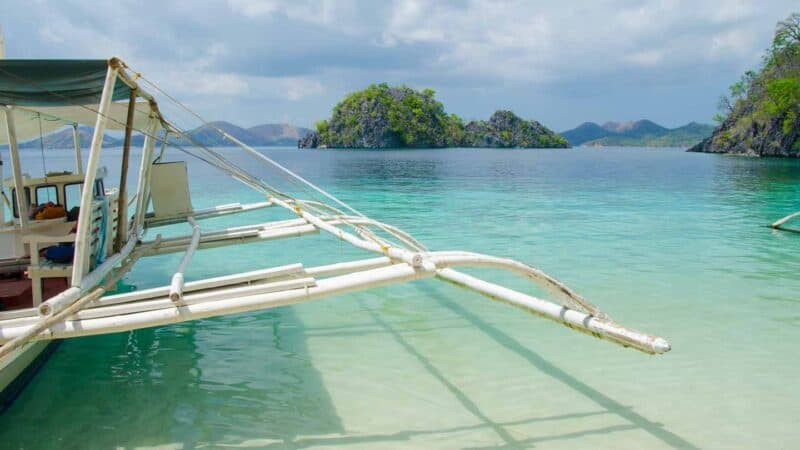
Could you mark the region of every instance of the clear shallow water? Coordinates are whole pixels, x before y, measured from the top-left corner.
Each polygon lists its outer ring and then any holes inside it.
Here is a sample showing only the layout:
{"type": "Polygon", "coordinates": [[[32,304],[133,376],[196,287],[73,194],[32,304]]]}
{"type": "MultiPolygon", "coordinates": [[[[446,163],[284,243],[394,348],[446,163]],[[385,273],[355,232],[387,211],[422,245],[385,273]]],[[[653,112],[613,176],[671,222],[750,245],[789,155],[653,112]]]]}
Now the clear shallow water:
{"type": "MultiPolygon", "coordinates": [[[[800,235],[773,231],[763,226],[800,208],[800,161],[748,159],[648,149],[500,150],[459,150],[380,152],[305,151],[269,148],[266,152],[372,216],[404,228],[433,249],[465,249],[508,256],[536,265],[568,283],[624,324],[669,338],[674,351],[654,358],[587,337],[440,282],[427,280],[263,312],[127,333],[66,341],[10,409],[0,416],[0,448],[530,448],[794,448],[800,446],[800,352],[800,235]]],[[[365,256],[326,236],[313,236],[299,240],[202,251],[195,256],[187,277],[196,278],[303,260],[309,265],[365,256]]],[[[199,207],[258,197],[194,162],[189,172],[204,183],[194,186],[193,201],[199,207]]],[[[145,260],[124,280],[124,290],[166,284],[180,256],[174,255],[145,260]]],[[[272,210],[208,223],[204,227],[285,217],[272,210]]],[[[47,169],[70,165],[69,153],[52,152],[47,169]]],[[[472,272],[522,288],[526,285],[493,271],[472,272]]]]}

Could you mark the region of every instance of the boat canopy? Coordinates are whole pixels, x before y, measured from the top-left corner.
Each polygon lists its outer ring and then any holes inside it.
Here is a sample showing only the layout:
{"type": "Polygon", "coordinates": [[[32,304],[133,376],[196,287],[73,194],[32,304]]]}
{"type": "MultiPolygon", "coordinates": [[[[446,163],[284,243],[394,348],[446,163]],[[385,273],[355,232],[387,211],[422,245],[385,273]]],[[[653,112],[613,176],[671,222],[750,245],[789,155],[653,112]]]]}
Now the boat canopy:
{"type": "MultiPolygon", "coordinates": [[[[5,105],[38,106],[63,106],[93,104],[99,103],[109,65],[112,60],[64,60],[0,59],[0,104],[5,105]]],[[[130,86],[118,81],[115,85],[112,101],[128,99],[130,95],[130,86]]]]}
{"type": "MultiPolygon", "coordinates": [[[[57,130],[63,127],[76,124],[94,127],[97,119],[97,104],[80,105],[33,107],[14,107],[17,140],[21,142],[33,139],[57,130]]],[[[106,115],[108,117],[105,128],[109,130],[124,130],[126,121],[128,107],[127,102],[111,103],[109,111],[106,115]]],[[[138,130],[144,129],[151,114],[151,106],[147,101],[137,102],[133,119],[133,129],[138,130]]],[[[0,130],[5,130],[6,124],[6,116],[0,113],[0,130]]],[[[7,133],[0,131],[0,145],[8,143],[7,133]]]]}

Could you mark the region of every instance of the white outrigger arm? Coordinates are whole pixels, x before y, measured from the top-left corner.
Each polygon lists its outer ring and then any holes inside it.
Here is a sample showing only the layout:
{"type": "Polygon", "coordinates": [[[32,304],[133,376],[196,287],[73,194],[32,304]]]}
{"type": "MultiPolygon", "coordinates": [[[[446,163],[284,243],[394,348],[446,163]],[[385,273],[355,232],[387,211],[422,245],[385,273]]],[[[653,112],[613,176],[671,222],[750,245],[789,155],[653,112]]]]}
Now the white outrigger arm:
{"type": "MultiPolygon", "coordinates": [[[[626,328],[616,323],[579,295],[542,271],[513,260],[474,253],[455,251],[440,252],[418,251],[376,243],[357,236],[338,226],[360,220],[374,226],[395,229],[371,220],[341,215],[319,216],[305,209],[302,201],[291,203],[272,197],[272,203],[295,212],[300,218],[265,223],[243,227],[181,237],[140,242],[131,253],[132,258],[226,245],[303,236],[321,231],[328,232],[349,243],[382,256],[308,268],[296,264],[184,283],[179,300],[175,296],[175,283],[162,287],[102,297],[93,289],[72,305],[82,304],[86,307],[62,311],[54,315],[43,315],[37,310],[18,311],[12,316],[0,316],[0,351],[21,337],[31,340],[67,338],[124,331],[295,304],[349,292],[424,278],[435,278],[478,293],[598,338],[653,354],[667,353],[671,346],[664,339],[626,328]],[[530,280],[560,302],[555,303],[495,284],[455,270],[459,266],[488,267],[509,270],[530,280]]],[[[407,240],[414,239],[398,230],[397,234],[407,240]]]]}
{"type": "MultiPolygon", "coordinates": [[[[202,159],[265,195],[264,202],[247,205],[237,204],[158,217],[145,217],[150,197],[155,138],[158,127],[191,143],[191,137],[163,118],[155,107],[155,100],[147,95],[160,120],[145,128],[144,154],[150,164],[142,164],[136,196],[136,212],[131,220],[127,240],[110,258],[72,283],[73,287],[33,308],[0,312],[0,358],[29,342],[119,332],[295,304],[361,290],[426,278],[440,280],[550,320],[591,336],[651,354],[661,354],[670,350],[670,344],[664,339],[622,326],[574,291],[542,271],[515,260],[462,251],[430,251],[406,232],[368,217],[261,153],[200,118],[211,129],[216,131],[268,168],[312,196],[310,200],[301,200],[279,190],[218,153],[197,143],[191,151],[174,144],[179,150],[202,159]],[[300,237],[319,232],[326,233],[372,254],[371,258],[306,268],[300,263],[187,282],[183,278],[194,252],[207,248],[300,237]],[[141,257],[178,252],[185,253],[173,277],[161,287],[119,294],[103,296],[141,257]],[[263,208],[281,208],[292,214],[292,218],[212,231],[203,231],[196,221],[263,208]],[[466,266],[495,268],[512,272],[528,280],[546,292],[551,300],[544,299],[460,272],[457,268],[466,266]],[[183,222],[190,224],[193,233],[180,237],[144,239],[148,228],[183,222]]],[[[116,59],[115,74],[142,95],[143,91],[132,80],[144,80],[188,112],[194,113],[138,74],[126,74],[127,65],[116,59]]],[[[93,170],[100,147],[96,134],[87,171],[93,170]]]]}
{"type": "Polygon", "coordinates": [[[770,225],[771,228],[780,230],[793,232],[800,233],[800,229],[784,226],[789,222],[796,218],[800,218],[800,211],[784,217],[775,222],[770,225]]]}

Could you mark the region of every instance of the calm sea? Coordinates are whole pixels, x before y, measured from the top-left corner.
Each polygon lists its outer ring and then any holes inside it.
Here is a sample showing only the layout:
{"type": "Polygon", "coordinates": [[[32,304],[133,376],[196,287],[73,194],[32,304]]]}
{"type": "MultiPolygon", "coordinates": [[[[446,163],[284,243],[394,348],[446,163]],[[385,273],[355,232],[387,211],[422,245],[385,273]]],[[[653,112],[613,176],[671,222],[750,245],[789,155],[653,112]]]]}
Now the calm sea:
{"type": "MultiPolygon", "coordinates": [[[[568,150],[507,150],[331,151],[268,149],[263,151],[373,217],[405,229],[434,250],[463,249],[512,257],[536,266],[566,282],[623,324],[665,337],[673,343],[673,351],[658,358],[596,340],[432,279],[261,312],[119,334],[66,340],[0,421],[0,447],[33,449],[188,448],[682,448],[799,448],[800,436],[800,235],[774,231],[764,226],[800,208],[800,161],[688,154],[678,149],[578,149],[568,150]]],[[[302,261],[306,266],[367,256],[327,236],[316,236],[198,252],[186,276],[191,279],[302,261]]],[[[240,201],[258,201],[260,197],[199,162],[190,163],[195,207],[240,201]]],[[[180,254],[143,260],[119,287],[128,290],[168,284],[180,254]]],[[[203,222],[203,229],[289,217],[277,210],[203,222]]],[[[514,277],[490,270],[471,270],[475,274],[536,293],[514,277]]],[[[70,167],[71,153],[51,150],[45,162],[48,171],[70,167]]],[[[34,173],[43,164],[38,151],[26,151],[25,161],[34,173]]],[[[166,235],[189,232],[186,224],[155,230],[166,235]]],[[[264,179],[277,182],[274,172],[262,171],[264,179]]],[[[115,184],[112,166],[107,186],[115,184]]]]}

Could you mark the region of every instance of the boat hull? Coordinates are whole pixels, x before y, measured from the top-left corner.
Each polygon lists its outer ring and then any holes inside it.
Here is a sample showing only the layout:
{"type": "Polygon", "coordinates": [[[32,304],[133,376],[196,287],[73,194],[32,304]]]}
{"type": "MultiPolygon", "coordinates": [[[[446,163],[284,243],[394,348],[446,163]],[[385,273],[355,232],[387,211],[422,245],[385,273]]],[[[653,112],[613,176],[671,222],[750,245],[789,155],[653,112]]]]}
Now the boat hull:
{"type": "Polygon", "coordinates": [[[60,341],[37,341],[24,345],[10,354],[0,362],[0,414],[8,408],[57,347],[60,341]]]}

